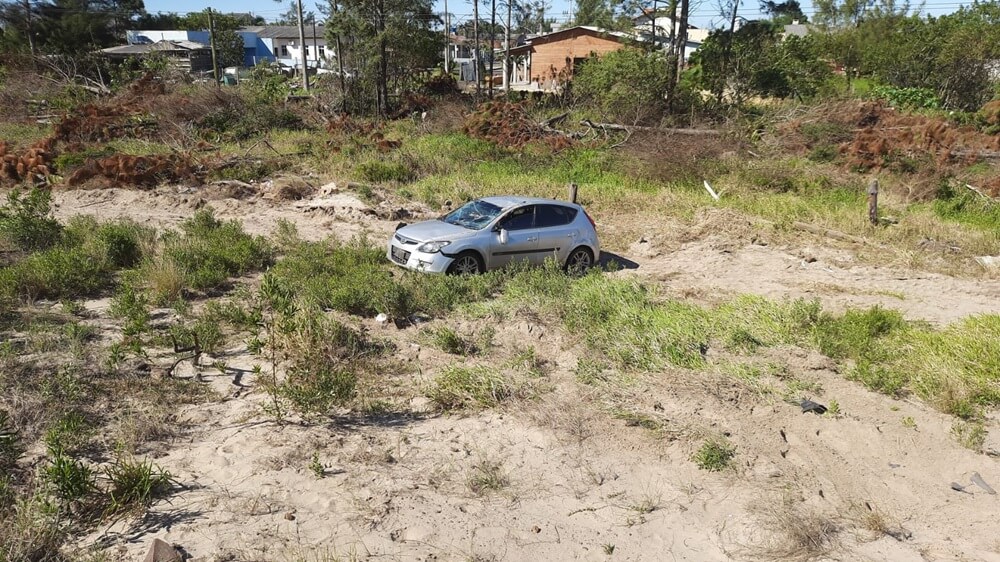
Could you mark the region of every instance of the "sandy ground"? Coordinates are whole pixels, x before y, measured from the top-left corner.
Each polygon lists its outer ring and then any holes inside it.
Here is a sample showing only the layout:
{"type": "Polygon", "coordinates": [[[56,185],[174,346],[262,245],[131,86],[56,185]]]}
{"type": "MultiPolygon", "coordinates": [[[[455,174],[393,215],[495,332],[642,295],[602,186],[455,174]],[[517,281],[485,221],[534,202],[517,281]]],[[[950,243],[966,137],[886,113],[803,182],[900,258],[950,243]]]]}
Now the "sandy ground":
{"type": "MultiPolygon", "coordinates": [[[[531,345],[546,362],[542,397],[501,409],[463,416],[436,414],[420,391],[441,367],[464,359],[421,347],[417,328],[382,328],[363,318],[358,326],[395,340],[406,372],[388,374],[407,412],[373,417],[345,415],[322,423],[274,424],[259,415],[264,395],[254,387],[251,358],[241,346],[226,351],[227,373],[206,369],[204,375],[224,399],[178,410],[179,438],[151,446],[158,464],[170,471],[185,489],[156,504],[142,521],[120,521],[85,538],[82,545],[99,545],[124,560],[139,560],[155,537],[176,545],[194,560],[781,560],[813,558],[839,560],[1000,560],[1000,498],[970,483],[974,472],[1000,490],[998,458],[963,449],[950,435],[953,419],[915,401],[890,399],[845,380],[824,357],[796,348],[769,349],[760,360],[780,365],[791,376],[817,385],[809,397],[827,403],[836,400],[843,414],[836,417],[807,414],[777,396],[761,394],[731,378],[680,370],[650,374],[599,390],[576,382],[573,370],[585,347],[569,335],[535,321],[497,326],[495,362],[514,347],[531,345]],[[700,471],[689,459],[704,437],[723,434],[738,446],[736,470],[719,473],[700,471]],[[493,465],[506,481],[494,491],[476,493],[469,484],[478,467],[493,465]],[[608,413],[622,407],[656,421],[657,430],[645,429],[608,413]],[[820,524],[830,541],[813,551],[799,537],[820,524]],[[309,467],[314,453],[325,469],[321,479],[309,467]],[[953,491],[952,481],[968,487],[953,491]]],[[[830,309],[878,304],[900,310],[908,317],[943,324],[980,312],[1000,313],[1000,282],[859,264],[847,248],[829,248],[824,240],[805,237],[797,247],[691,232],[689,236],[648,236],[611,256],[627,267],[617,275],[637,275],[661,283],[665,291],[709,302],[747,291],[775,298],[818,298],[830,309]]],[[[159,191],[68,191],[55,194],[60,219],[85,212],[103,219],[125,217],[160,227],[175,225],[208,202],[221,218],[238,218],[254,233],[271,233],[280,219],[292,220],[304,237],[387,235],[398,221],[376,216],[352,196],[328,189],[308,203],[159,191]]],[[[986,449],[1000,451],[1000,440],[991,434],[986,449]]]]}

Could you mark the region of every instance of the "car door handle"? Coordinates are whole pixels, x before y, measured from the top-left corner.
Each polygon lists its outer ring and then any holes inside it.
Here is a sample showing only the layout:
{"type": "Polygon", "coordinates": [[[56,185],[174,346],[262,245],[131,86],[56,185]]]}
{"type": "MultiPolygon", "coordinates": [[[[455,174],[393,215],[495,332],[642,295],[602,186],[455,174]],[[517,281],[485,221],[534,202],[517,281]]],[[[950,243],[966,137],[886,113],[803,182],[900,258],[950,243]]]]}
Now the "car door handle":
{"type": "Polygon", "coordinates": [[[528,237],[526,241],[533,242],[538,240],[538,237],[536,236],[532,237],[528,237]]]}

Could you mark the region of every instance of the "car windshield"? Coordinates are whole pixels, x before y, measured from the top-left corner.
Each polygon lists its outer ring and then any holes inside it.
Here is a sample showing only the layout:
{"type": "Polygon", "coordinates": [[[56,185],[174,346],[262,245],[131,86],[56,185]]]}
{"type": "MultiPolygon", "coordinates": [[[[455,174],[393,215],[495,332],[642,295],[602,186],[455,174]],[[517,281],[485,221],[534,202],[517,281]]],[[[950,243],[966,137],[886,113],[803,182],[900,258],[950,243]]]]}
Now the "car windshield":
{"type": "Polygon", "coordinates": [[[495,205],[482,200],[476,200],[468,203],[441,218],[442,221],[451,224],[474,230],[481,230],[496,218],[501,213],[502,209],[495,205]]]}

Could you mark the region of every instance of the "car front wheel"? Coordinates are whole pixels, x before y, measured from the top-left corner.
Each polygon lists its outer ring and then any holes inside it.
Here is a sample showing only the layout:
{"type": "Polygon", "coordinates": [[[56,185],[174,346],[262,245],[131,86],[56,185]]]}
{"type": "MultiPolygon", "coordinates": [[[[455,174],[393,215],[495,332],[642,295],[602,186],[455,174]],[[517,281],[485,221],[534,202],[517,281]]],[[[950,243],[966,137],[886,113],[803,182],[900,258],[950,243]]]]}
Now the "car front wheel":
{"type": "Polygon", "coordinates": [[[585,247],[580,247],[573,250],[567,260],[565,268],[567,272],[577,275],[581,275],[587,272],[594,264],[594,260],[593,255],[589,249],[585,247]]]}
{"type": "Polygon", "coordinates": [[[473,252],[463,252],[457,256],[447,269],[447,273],[451,275],[476,275],[484,272],[485,268],[480,257],[473,252]]]}

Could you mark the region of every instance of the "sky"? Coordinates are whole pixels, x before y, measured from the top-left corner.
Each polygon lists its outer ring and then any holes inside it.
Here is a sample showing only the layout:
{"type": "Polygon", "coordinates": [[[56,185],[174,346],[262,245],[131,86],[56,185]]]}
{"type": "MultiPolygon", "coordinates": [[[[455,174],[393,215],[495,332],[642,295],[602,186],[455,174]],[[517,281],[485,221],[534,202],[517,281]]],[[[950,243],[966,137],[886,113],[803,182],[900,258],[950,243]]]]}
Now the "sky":
{"type": "MultiPolygon", "coordinates": [[[[209,7],[221,12],[251,12],[272,21],[287,11],[289,4],[288,0],[275,1],[271,0],[145,0],[146,9],[151,12],[192,12],[201,11],[209,7]]],[[[707,28],[720,27],[725,23],[723,18],[719,16],[718,0],[691,0],[691,23],[698,27],[707,28]]],[[[561,22],[569,21],[572,16],[573,0],[546,0],[551,7],[547,12],[546,17],[551,17],[561,22]]],[[[924,13],[937,15],[954,11],[963,4],[968,6],[971,2],[960,2],[956,0],[926,0],[924,13]]],[[[470,0],[448,0],[448,8],[456,22],[471,18],[472,6],[470,0]]],[[[739,14],[748,19],[758,19],[764,16],[759,7],[759,0],[743,0],[739,14]]],[[[800,0],[804,13],[808,16],[812,16],[813,10],[810,0],[800,0]]],[[[303,0],[305,10],[314,10],[316,0],[303,0]]],[[[435,8],[443,14],[444,8],[444,0],[435,0],[435,8]]]]}

